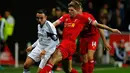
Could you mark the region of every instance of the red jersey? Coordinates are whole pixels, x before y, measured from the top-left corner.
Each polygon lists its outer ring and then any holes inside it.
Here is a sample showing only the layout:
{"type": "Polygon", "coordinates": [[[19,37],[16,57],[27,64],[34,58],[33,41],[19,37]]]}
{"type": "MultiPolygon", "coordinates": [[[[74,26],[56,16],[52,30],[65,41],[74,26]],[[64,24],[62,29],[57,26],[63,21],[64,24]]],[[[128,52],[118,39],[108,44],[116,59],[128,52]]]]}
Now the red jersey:
{"type": "Polygon", "coordinates": [[[76,17],[72,18],[71,18],[69,14],[66,14],[62,16],[59,20],[60,22],[64,22],[63,36],[62,34],[63,38],[63,40],[70,40],[75,42],[75,41],[77,37],[80,33],[82,30],[84,26],[84,22],[83,24],[80,19],[79,20],[78,15],[76,17]]]}
{"type": "Polygon", "coordinates": [[[84,38],[85,37],[87,37],[95,35],[99,35],[99,33],[97,27],[96,27],[90,23],[93,21],[96,21],[94,17],[90,14],[86,12],[83,12],[83,15],[87,18],[89,19],[86,19],[90,21],[86,23],[85,26],[80,34],[80,36],[84,38]]]}

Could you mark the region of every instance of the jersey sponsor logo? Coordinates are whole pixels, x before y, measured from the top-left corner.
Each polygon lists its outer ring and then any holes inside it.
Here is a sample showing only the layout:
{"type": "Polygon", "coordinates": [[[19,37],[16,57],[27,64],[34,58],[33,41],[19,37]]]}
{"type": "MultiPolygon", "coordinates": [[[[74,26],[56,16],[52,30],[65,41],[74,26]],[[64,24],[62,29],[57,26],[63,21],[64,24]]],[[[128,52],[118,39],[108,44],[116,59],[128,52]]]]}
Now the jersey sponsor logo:
{"type": "Polygon", "coordinates": [[[75,27],[75,23],[63,23],[65,24],[64,27],[75,27]]]}

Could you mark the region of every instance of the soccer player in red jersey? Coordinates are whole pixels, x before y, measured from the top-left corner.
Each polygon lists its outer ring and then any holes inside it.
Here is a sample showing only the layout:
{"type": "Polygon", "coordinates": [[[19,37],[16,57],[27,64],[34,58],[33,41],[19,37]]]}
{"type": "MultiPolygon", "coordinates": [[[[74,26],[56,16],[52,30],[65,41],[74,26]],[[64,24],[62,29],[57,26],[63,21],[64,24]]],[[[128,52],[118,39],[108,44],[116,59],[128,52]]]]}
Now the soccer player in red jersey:
{"type": "MultiPolygon", "coordinates": [[[[78,35],[79,35],[82,30],[84,26],[84,25],[79,19],[79,15],[78,17],[80,6],[81,5],[74,3],[76,4],[70,3],[68,6],[69,14],[66,14],[64,15],[54,23],[56,25],[61,24],[59,23],[64,22],[63,36],[63,38],[61,42],[54,53],[53,54],[50,59],[46,65],[40,72],[41,73],[47,73],[53,68],[54,64],[55,64],[61,61],[61,60],[66,59],[66,58],[71,59],[71,58],[74,53],[76,49],[76,39],[78,35]]],[[[73,69],[72,68],[70,73],[79,73],[75,70],[73,69]]]]}
{"type": "Polygon", "coordinates": [[[108,50],[111,49],[111,46],[107,43],[105,38],[104,35],[103,30],[99,28],[104,28],[112,32],[118,33],[121,34],[121,32],[117,29],[113,29],[109,27],[108,27],[105,25],[98,23],[92,15],[86,12],[82,12],[82,9],[81,12],[86,20],[87,20],[86,22],[87,22],[86,24],[83,30],[80,34],[80,52],[82,60],[82,72],[85,73],[93,73],[94,65],[94,54],[96,50],[98,44],[98,40],[99,40],[101,34],[101,37],[103,40],[105,46],[108,50]],[[90,22],[89,24],[87,21],[89,20],[90,22]]]}
{"type": "MultiPolygon", "coordinates": [[[[81,33],[80,34],[80,53],[82,61],[82,73],[92,73],[94,68],[94,57],[93,59],[94,55],[94,54],[96,50],[98,43],[99,37],[100,39],[100,33],[103,40],[105,46],[109,49],[111,48],[108,43],[107,43],[103,33],[102,34],[102,29],[97,28],[98,24],[94,25],[96,23],[85,23],[88,25],[85,25],[85,26],[81,33]]],[[[96,22],[95,18],[90,14],[86,12],[83,12],[83,15],[89,17],[88,20],[96,22]]]]}
{"type": "MultiPolygon", "coordinates": [[[[93,61],[94,54],[96,50],[98,42],[98,40],[100,36],[100,34],[102,38],[105,46],[108,50],[112,47],[106,42],[106,40],[104,36],[103,30],[98,28],[104,28],[110,31],[118,33],[121,33],[119,30],[110,28],[104,25],[97,23],[97,22],[94,17],[90,14],[86,12],[82,12],[82,7],[80,12],[82,17],[79,19],[84,20],[82,21],[86,24],[85,26],[80,34],[80,52],[82,60],[82,72],[85,73],[91,73],[93,72],[94,64],[94,59],[93,61]]],[[[68,64],[72,64],[72,60],[68,61],[71,62],[68,64]]],[[[72,67],[71,65],[70,67],[72,67]]]]}
{"type": "MultiPolygon", "coordinates": [[[[74,53],[76,49],[76,46],[75,41],[77,37],[82,30],[86,22],[87,23],[92,23],[92,24],[97,26],[101,28],[104,28],[110,30],[114,32],[118,32],[117,30],[109,28],[110,27],[99,25],[101,24],[96,24],[98,23],[94,21],[89,19],[89,16],[88,18],[85,14],[85,16],[79,12],[81,8],[81,7],[80,3],[73,1],[68,5],[69,14],[66,14],[64,15],[54,23],[55,25],[56,26],[62,22],[64,22],[63,37],[62,41],[61,42],[54,53],[51,57],[49,61],[48,60],[48,64],[39,72],[42,73],[47,73],[52,69],[53,65],[59,62],[64,59],[69,58],[67,59],[71,59],[71,58],[74,53]]],[[[77,73],[76,71],[71,68],[70,70],[71,72],[69,73],[77,73]]]]}

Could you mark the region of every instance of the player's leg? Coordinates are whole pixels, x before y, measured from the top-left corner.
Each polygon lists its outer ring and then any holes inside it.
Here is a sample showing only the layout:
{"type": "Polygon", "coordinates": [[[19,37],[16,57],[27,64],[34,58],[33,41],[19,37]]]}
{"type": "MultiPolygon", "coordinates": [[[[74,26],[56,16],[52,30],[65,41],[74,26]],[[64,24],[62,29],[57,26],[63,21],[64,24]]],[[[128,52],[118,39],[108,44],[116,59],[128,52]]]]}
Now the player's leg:
{"type": "Polygon", "coordinates": [[[69,64],[68,62],[69,66],[68,69],[69,67],[69,73],[78,73],[78,71],[72,67],[72,59],[69,59],[69,64]]]}
{"type": "Polygon", "coordinates": [[[87,53],[82,55],[81,54],[82,64],[82,68],[81,66],[82,72],[83,73],[87,73],[88,69],[88,57],[87,53]]]}
{"type": "Polygon", "coordinates": [[[52,69],[54,65],[55,64],[61,61],[62,59],[62,54],[60,50],[61,49],[55,49],[57,50],[53,53],[48,62],[43,69],[41,69],[40,73],[47,73],[52,70],[52,69]]]}
{"type": "Polygon", "coordinates": [[[87,73],[88,69],[88,54],[87,56],[88,52],[88,49],[87,51],[88,45],[88,39],[82,38],[80,38],[80,52],[82,63],[82,68],[81,66],[82,72],[83,73],[87,73]]]}
{"type": "Polygon", "coordinates": [[[68,58],[64,60],[63,59],[62,65],[64,66],[62,66],[65,73],[78,73],[78,71],[72,67],[72,57],[73,56],[69,57],[69,60],[68,58]]]}
{"type": "MultiPolygon", "coordinates": [[[[37,73],[39,73],[41,69],[45,66],[51,55],[51,53],[46,52],[46,53],[42,58],[38,68],[37,73]]],[[[51,71],[49,72],[51,73],[51,71]]]]}
{"type": "Polygon", "coordinates": [[[40,51],[38,47],[35,47],[28,56],[24,64],[24,68],[23,73],[30,73],[29,68],[36,62],[40,61],[40,57],[39,56],[41,51],[40,51]]]}
{"type": "Polygon", "coordinates": [[[88,73],[93,73],[94,65],[94,56],[96,49],[98,45],[98,36],[92,36],[89,41],[88,46],[88,73]]]}
{"type": "Polygon", "coordinates": [[[23,73],[30,73],[29,69],[31,66],[32,65],[36,62],[31,58],[29,57],[28,56],[24,64],[24,68],[23,73]]]}
{"type": "Polygon", "coordinates": [[[88,73],[93,73],[94,65],[94,56],[95,50],[88,50],[88,73]]]}

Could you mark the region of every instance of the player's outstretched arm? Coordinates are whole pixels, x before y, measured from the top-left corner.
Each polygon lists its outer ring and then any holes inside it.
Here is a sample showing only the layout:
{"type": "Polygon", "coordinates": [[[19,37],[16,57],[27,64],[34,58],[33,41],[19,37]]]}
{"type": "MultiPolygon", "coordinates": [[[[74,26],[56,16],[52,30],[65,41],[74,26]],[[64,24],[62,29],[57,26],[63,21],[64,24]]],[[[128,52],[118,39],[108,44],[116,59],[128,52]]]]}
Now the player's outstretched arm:
{"type": "Polygon", "coordinates": [[[102,39],[105,46],[105,49],[110,50],[111,48],[111,47],[108,43],[104,35],[104,33],[103,29],[101,29],[99,28],[100,35],[102,39]]]}
{"type": "Polygon", "coordinates": [[[53,21],[53,24],[55,27],[59,25],[60,23],[59,19],[58,21],[57,19],[54,23],[53,21]]]}
{"type": "Polygon", "coordinates": [[[99,28],[108,30],[114,33],[118,33],[121,34],[121,33],[118,29],[114,29],[107,26],[103,24],[101,24],[96,21],[95,20],[92,24],[95,26],[99,28]]]}

